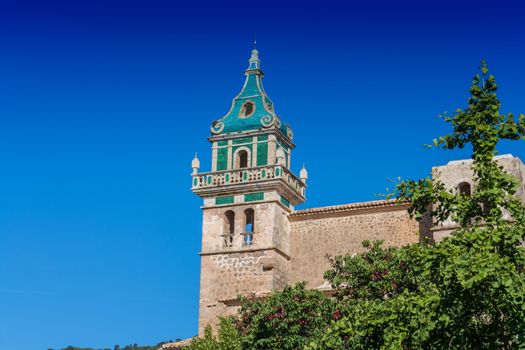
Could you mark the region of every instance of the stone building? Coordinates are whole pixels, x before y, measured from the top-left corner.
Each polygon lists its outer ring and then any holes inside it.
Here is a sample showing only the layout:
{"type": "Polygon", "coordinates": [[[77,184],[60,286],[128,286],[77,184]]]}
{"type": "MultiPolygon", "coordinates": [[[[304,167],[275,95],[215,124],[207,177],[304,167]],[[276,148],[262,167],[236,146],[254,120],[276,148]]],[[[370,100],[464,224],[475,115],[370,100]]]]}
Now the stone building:
{"type": "MultiPolygon", "coordinates": [[[[203,207],[199,325],[199,335],[207,324],[216,325],[217,316],[233,314],[239,305],[238,295],[249,295],[262,297],[273,290],[305,280],[310,288],[328,289],[322,275],[329,267],[325,254],[340,255],[362,251],[362,240],[384,240],[385,244],[398,246],[418,241],[422,235],[440,239],[455,227],[452,222],[431,228],[430,221],[420,223],[409,218],[406,205],[398,205],[393,201],[383,200],[298,210],[293,207],[305,201],[308,175],[304,166],[297,177],[290,169],[291,153],[294,148],[292,129],[276,114],[273,103],[264,90],[262,83],[263,75],[257,49],[251,52],[244,85],[240,93],[234,98],[230,109],[226,115],[211,124],[212,163],[210,172],[199,172],[200,162],[196,156],[192,163],[192,191],[203,199],[203,207]]],[[[456,161],[433,169],[433,174],[453,190],[468,193],[473,190],[471,184],[472,172],[469,161],[456,161]]],[[[519,195],[525,200],[525,166],[517,157],[503,156],[499,160],[503,166],[521,180],[519,195]]]]}

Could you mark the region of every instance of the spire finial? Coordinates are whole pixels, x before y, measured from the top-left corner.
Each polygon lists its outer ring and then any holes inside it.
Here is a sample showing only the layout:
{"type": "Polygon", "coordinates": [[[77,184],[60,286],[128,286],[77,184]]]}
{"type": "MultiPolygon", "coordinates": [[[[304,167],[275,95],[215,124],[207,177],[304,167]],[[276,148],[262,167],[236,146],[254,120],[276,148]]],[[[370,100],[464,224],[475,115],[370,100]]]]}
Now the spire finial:
{"type": "Polygon", "coordinates": [[[301,170],[300,171],[300,176],[299,176],[301,180],[302,180],[305,184],[308,178],[308,173],[305,167],[305,165],[303,162],[303,166],[301,170]]]}
{"type": "Polygon", "coordinates": [[[192,171],[192,175],[196,175],[197,174],[200,167],[200,162],[197,155],[197,152],[195,152],[195,154],[194,159],[193,159],[191,164],[193,172],[192,171]]]}
{"type": "Polygon", "coordinates": [[[251,56],[249,61],[250,65],[248,69],[249,70],[260,69],[260,62],[258,54],[260,54],[259,53],[256,47],[256,38],[254,38],[253,47],[252,51],[251,52],[251,56]]]}
{"type": "Polygon", "coordinates": [[[256,50],[257,49],[256,46],[257,41],[256,40],[256,33],[254,33],[254,34],[253,49],[256,50]]]}

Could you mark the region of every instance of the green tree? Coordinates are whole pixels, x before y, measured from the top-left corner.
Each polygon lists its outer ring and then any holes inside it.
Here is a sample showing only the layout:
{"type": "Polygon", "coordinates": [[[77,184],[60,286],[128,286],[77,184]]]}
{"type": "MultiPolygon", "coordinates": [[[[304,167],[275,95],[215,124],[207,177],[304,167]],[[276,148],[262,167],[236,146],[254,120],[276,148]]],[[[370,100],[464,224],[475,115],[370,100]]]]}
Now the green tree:
{"type": "Polygon", "coordinates": [[[301,349],[325,329],[334,315],[334,304],[332,300],[317,290],[307,290],[303,282],[292,287],[288,286],[281,291],[275,292],[263,300],[251,301],[246,299],[239,313],[238,328],[242,335],[242,348],[253,350],[268,350],[272,349],[287,350],[301,349]]]}
{"type": "Polygon", "coordinates": [[[412,205],[408,212],[419,220],[430,210],[437,223],[451,218],[461,226],[441,242],[431,245],[418,245],[411,249],[395,250],[396,254],[404,254],[412,268],[410,274],[416,278],[413,284],[416,288],[406,288],[383,299],[364,297],[353,302],[352,311],[333,323],[328,331],[319,339],[310,345],[309,349],[512,349],[525,348],[525,250],[522,244],[525,238],[525,208],[516,197],[517,183],[494,159],[499,140],[523,140],[525,133],[525,116],[520,115],[517,121],[512,115],[500,115],[500,103],[496,95],[497,87],[494,76],[489,75],[486,63],[482,62],[479,75],[475,76],[470,90],[471,96],[465,109],[458,109],[454,116],[444,118],[453,125],[451,134],[434,139],[434,146],[449,149],[472,147],[474,191],[471,196],[460,195],[446,189],[441,182],[428,178],[417,181],[402,181],[397,185],[395,195],[399,201],[409,201],[412,205]],[[505,218],[504,213],[510,213],[512,219],[505,218]]]}
{"type": "Polygon", "coordinates": [[[214,335],[210,326],[205,327],[204,337],[194,338],[189,345],[182,348],[185,350],[242,350],[240,335],[238,331],[235,327],[234,318],[221,318],[219,322],[218,333],[217,337],[214,335]]]}

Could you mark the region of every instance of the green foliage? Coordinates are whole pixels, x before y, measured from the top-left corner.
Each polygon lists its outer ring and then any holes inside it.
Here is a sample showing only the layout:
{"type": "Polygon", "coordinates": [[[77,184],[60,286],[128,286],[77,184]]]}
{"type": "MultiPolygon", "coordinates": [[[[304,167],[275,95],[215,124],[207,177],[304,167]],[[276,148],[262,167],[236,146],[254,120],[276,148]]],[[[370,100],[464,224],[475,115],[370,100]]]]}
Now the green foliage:
{"type": "Polygon", "coordinates": [[[368,251],[352,256],[340,256],[330,259],[331,269],[325,273],[324,278],[330,282],[335,291],[335,296],[339,302],[358,302],[364,300],[381,300],[397,295],[405,290],[413,291],[416,287],[416,279],[413,273],[413,267],[408,264],[411,246],[399,249],[394,247],[382,248],[382,241],[364,241],[363,245],[368,251]]]}
{"type": "Polygon", "coordinates": [[[211,327],[207,327],[202,337],[193,339],[189,346],[185,346],[184,350],[283,350],[292,350],[301,349],[313,339],[319,336],[328,325],[333,317],[337,316],[334,306],[335,302],[317,290],[306,290],[304,282],[292,287],[288,286],[281,291],[275,291],[262,300],[254,300],[243,298],[243,304],[235,318],[229,318],[221,319],[216,336],[212,333],[211,327]]]}
{"type": "Polygon", "coordinates": [[[401,200],[407,200],[413,203],[410,213],[419,218],[427,211],[430,205],[434,206],[432,214],[436,221],[443,221],[449,217],[465,227],[479,224],[483,222],[494,223],[494,220],[501,221],[503,208],[509,209],[515,218],[522,218],[520,212],[521,205],[514,196],[517,187],[516,180],[510,175],[504,172],[492,158],[497,154],[496,148],[499,140],[516,140],[525,139],[525,115],[520,115],[517,122],[512,114],[506,116],[499,113],[500,103],[496,95],[497,86],[493,75],[489,75],[487,64],[483,60],[480,67],[481,75],[476,75],[473,79],[473,84],[470,89],[471,96],[468,100],[469,104],[464,110],[458,109],[453,117],[445,117],[445,121],[451,122],[453,130],[451,134],[434,139],[434,146],[446,149],[462,148],[471,144],[473,152],[472,156],[475,176],[476,189],[471,196],[460,196],[445,189],[442,183],[428,178],[417,181],[410,180],[401,182],[397,187],[397,191],[392,194],[401,200]]]}
{"type": "Polygon", "coordinates": [[[189,345],[182,348],[185,350],[242,350],[240,335],[235,326],[233,318],[221,318],[219,322],[218,335],[216,336],[213,334],[210,326],[206,327],[203,337],[193,339],[189,345]]]}
{"type": "Polygon", "coordinates": [[[462,148],[470,144],[473,150],[474,192],[469,196],[457,194],[448,189],[440,182],[429,178],[417,181],[403,181],[398,184],[394,195],[399,201],[411,203],[410,214],[421,220],[430,210],[437,224],[451,217],[461,226],[442,242],[427,246],[420,244],[398,249],[383,249],[379,246],[372,248],[372,260],[366,260],[365,256],[370,257],[370,251],[355,257],[340,258],[326,275],[339,290],[344,285],[342,302],[349,311],[340,319],[334,322],[328,331],[309,345],[308,349],[512,349],[525,348],[525,250],[522,244],[525,238],[525,209],[516,196],[516,181],[493,160],[499,140],[523,140],[525,133],[525,118],[522,114],[517,121],[510,115],[505,117],[499,113],[500,103],[497,98],[495,78],[488,74],[487,64],[482,61],[481,74],[474,77],[467,108],[444,120],[452,124],[452,133],[434,140],[434,146],[446,149],[462,148]],[[366,274],[386,268],[394,275],[398,273],[407,285],[398,291],[388,287],[388,275],[379,281],[365,281],[366,274]],[[407,271],[394,270],[398,259],[410,265],[407,271]],[[512,221],[503,214],[511,213],[512,221]]]}
{"type": "MultiPolygon", "coordinates": [[[[421,281],[419,276],[421,269],[418,264],[414,264],[427,248],[425,244],[418,244],[397,248],[393,247],[383,248],[381,241],[370,242],[366,241],[362,244],[368,249],[364,253],[339,257],[331,260],[332,268],[325,273],[325,277],[336,291],[337,307],[341,312],[341,318],[336,320],[331,326],[320,338],[309,345],[306,349],[382,349],[384,344],[383,334],[387,334],[389,344],[397,344],[409,330],[405,328],[401,333],[393,330],[400,325],[410,320],[410,332],[413,338],[422,338],[419,318],[423,315],[422,309],[431,307],[436,298],[430,295],[420,303],[413,305],[415,292],[427,286],[420,286],[421,281]]],[[[399,348],[395,345],[391,349],[399,348]]]]}
{"type": "Polygon", "coordinates": [[[324,330],[334,315],[335,310],[333,301],[318,291],[306,289],[304,282],[292,287],[286,287],[281,291],[273,293],[264,300],[249,301],[245,299],[242,307],[239,312],[238,328],[242,335],[242,349],[265,350],[275,349],[284,350],[291,350],[300,349],[314,338],[319,336],[324,330]]]}

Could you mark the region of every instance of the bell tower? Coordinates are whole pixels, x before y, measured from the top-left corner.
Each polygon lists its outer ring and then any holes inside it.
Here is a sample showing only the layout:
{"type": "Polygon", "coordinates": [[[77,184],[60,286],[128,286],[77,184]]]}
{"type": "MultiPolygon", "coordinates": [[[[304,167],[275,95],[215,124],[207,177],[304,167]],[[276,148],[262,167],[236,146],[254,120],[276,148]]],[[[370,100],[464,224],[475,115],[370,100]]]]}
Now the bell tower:
{"type": "Polygon", "coordinates": [[[289,126],[283,123],[275,111],[273,103],[264,90],[262,83],[264,75],[260,67],[259,53],[254,46],[249,61],[249,66],[245,73],[245,82],[239,94],[235,97],[227,114],[211,124],[212,163],[210,172],[199,172],[200,163],[196,155],[192,163],[192,191],[203,199],[203,211],[199,320],[199,335],[207,324],[215,326],[218,316],[232,314],[239,305],[238,295],[262,295],[285,286],[288,280],[289,246],[289,227],[288,216],[296,205],[305,201],[307,171],[303,167],[299,178],[292,173],[290,168],[293,133],[289,126]]]}

